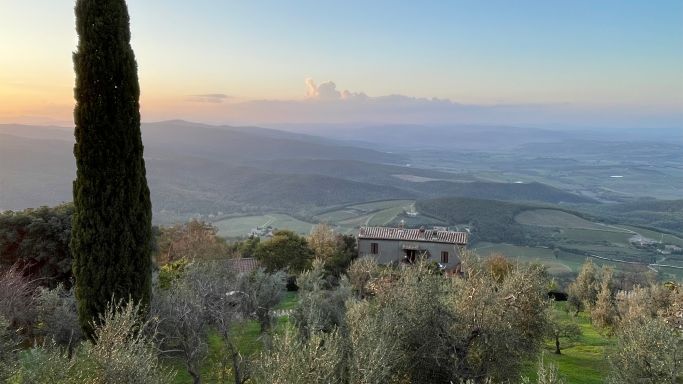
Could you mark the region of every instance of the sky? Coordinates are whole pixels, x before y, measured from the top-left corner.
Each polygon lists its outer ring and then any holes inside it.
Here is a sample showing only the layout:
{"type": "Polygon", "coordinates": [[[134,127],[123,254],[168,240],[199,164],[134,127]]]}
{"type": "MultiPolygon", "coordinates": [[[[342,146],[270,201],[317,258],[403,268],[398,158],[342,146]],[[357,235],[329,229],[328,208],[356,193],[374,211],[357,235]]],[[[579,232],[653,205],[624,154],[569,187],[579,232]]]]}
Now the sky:
{"type": "MultiPolygon", "coordinates": [[[[177,119],[226,124],[347,123],[467,123],[524,124],[538,126],[683,127],[683,0],[602,1],[586,0],[562,1],[328,1],[128,0],[133,45],[139,66],[142,116],[145,121],[177,119]]],[[[72,124],[74,74],[71,57],[77,43],[72,0],[0,0],[0,123],[72,124]]]]}

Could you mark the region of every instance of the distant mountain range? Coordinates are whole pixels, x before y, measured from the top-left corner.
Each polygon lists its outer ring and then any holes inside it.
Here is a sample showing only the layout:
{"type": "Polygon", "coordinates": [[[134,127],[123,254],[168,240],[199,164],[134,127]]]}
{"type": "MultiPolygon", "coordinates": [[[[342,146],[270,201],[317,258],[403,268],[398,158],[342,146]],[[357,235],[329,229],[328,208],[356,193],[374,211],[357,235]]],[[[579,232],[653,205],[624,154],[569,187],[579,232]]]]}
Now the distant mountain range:
{"type": "MultiPolygon", "coordinates": [[[[264,212],[268,211],[305,212],[321,207],[376,200],[454,196],[516,201],[537,201],[551,203],[591,203],[590,199],[539,183],[497,183],[480,180],[476,174],[459,174],[411,167],[407,156],[360,146],[352,142],[257,127],[217,127],[180,121],[142,124],[143,140],[154,210],[161,217],[181,220],[194,215],[264,212]]],[[[54,204],[71,200],[71,187],[75,174],[75,162],[72,154],[73,136],[71,129],[55,127],[0,125],[0,209],[18,209],[54,204]]],[[[387,131],[374,133],[385,136],[388,142],[410,140],[403,134],[398,136],[387,131]]],[[[415,142],[420,143],[420,134],[415,134],[415,142]]],[[[443,140],[455,140],[450,135],[443,140]]]]}

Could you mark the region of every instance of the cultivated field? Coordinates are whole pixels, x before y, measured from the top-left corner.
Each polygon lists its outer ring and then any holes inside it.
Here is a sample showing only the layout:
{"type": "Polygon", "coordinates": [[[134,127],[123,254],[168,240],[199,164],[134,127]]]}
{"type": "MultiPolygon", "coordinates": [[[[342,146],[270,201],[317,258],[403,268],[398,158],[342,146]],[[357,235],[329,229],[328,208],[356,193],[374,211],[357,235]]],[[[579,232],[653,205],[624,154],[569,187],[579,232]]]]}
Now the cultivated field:
{"type": "Polygon", "coordinates": [[[586,229],[599,231],[622,232],[626,232],[625,230],[596,223],[589,221],[575,215],[562,211],[550,209],[535,209],[525,211],[515,216],[515,221],[521,224],[545,227],[573,228],[578,229],[586,229]]]}
{"type": "Polygon", "coordinates": [[[279,229],[288,229],[301,234],[308,234],[314,224],[300,220],[284,214],[270,214],[266,215],[237,217],[223,220],[212,223],[218,228],[220,236],[228,238],[246,237],[250,230],[258,226],[262,227],[269,226],[279,229]]]}

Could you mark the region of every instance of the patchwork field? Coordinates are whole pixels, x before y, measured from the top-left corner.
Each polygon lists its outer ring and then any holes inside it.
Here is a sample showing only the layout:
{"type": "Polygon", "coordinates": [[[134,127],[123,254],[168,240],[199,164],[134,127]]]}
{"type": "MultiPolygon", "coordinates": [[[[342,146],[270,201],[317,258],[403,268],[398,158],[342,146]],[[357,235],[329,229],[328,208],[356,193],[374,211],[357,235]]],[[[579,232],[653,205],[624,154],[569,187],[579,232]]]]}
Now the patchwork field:
{"type": "Polygon", "coordinates": [[[515,216],[515,221],[521,224],[545,227],[552,227],[597,230],[595,231],[623,232],[627,232],[626,230],[597,223],[592,222],[575,215],[562,211],[551,209],[536,209],[525,211],[515,216]]]}
{"type": "Polygon", "coordinates": [[[219,235],[228,238],[236,238],[246,236],[252,228],[270,226],[279,229],[288,229],[301,234],[308,234],[313,226],[317,223],[326,223],[332,226],[342,233],[355,233],[360,226],[370,225],[377,226],[388,225],[405,212],[412,208],[414,200],[387,200],[339,207],[318,213],[306,220],[301,220],[285,214],[270,214],[229,218],[212,223],[219,229],[219,235]]]}
{"type": "Polygon", "coordinates": [[[262,227],[269,226],[279,229],[288,229],[298,233],[305,234],[309,233],[314,224],[300,220],[284,214],[270,214],[266,215],[237,217],[221,220],[213,223],[219,230],[218,234],[223,237],[229,238],[246,237],[250,230],[258,226],[262,227]]]}
{"type": "Polygon", "coordinates": [[[544,265],[548,268],[548,272],[554,275],[558,275],[576,272],[580,269],[581,264],[585,261],[585,258],[577,257],[577,255],[566,254],[559,252],[557,258],[552,249],[544,248],[521,246],[506,244],[496,244],[483,242],[478,244],[471,249],[482,257],[488,257],[494,254],[502,254],[510,259],[520,261],[518,262],[539,263],[544,265]]]}

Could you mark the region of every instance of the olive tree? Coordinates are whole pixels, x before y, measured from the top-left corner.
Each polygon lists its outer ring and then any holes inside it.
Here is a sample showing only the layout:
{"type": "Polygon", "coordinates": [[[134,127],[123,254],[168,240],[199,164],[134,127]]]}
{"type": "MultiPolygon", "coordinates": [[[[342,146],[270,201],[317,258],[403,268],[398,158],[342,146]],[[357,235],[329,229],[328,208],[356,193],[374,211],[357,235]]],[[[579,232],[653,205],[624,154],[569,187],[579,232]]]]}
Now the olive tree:
{"type": "Polygon", "coordinates": [[[17,267],[13,267],[0,272],[0,316],[4,317],[9,323],[10,328],[17,330],[21,329],[23,334],[30,333],[32,327],[35,320],[35,301],[34,292],[36,287],[35,283],[24,276],[21,270],[17,267]]]}
{"type": "Polygon", "coordinates": [[[296,331],[287,330],[283,335],[278,335],[274,337],[271,348],[261,353],[255,372],[256,383],[288,384],[292,383],[309,384],[341,384],[346,383],[344,371],[344,345],[343,340],[338,331],[327,333],[317,332],[306,338],[300,337],[296,331]]]}
{"type": "Polygon", "coordinates": [[[569,303],[577,313],[586,308],[590,309],[595,304],[599,287],[599,277],[597,269],[594,263],[589,258],[583,265],[575,281],[570,284],[568,288],[569,294],[569,303]]]}
{"type": "Polygon", "coordinates": [[[285,290],[287,275],[283,272],[267,273],[264,269],[260,268],[248,274],[241,276],[235,295],[240,297],[240,309],[245,315],[258,321],[260,325],[260,332],[263,333],[269,332],[272,326],[273,318],[273,310],[277,304],[281,301],[285,290]]]}
{"type": "Polygon", "coordinates": [[[99,321],[93,323],[95,342],[89,340],[82,342],[70,358],[58,345],[48,343],[34,347],[26,353],[13,377],[14,382],[24,384],[42,383],[61,384],[118,383],[140,383],[163,384],[174,381],[175,373],[162,365],[158,357],[157,348],[154,342],[156,323],[146,319],[141,306],[129,302],[124,305],[109,305],[99,321]]]}
{"type": "Polygon", "coordinates": [[[381,308],[366,301],[350,300],[348,304],[346,323],[348,335],[348,344],[351,351],[348,362],[350,382],[356,384],[379,384],[395,382],[401,370],[408,363],[406,355],[402,350],[402,341],[393,333],[398,314],[396,308],[390,307],[381,308]]]}
{"type": "Polygon", "coordinates": [[[671,327],[663,320],[659,318],[648,318],[639,320],[633,320],[622,323],[617,332],[617,344],[610,354],[609,359],[611,369],[608,378],[609,383],[620,383],[629,384],[633,383],[670,384],[679,383],[683,378],[683,340],[680,333],[671,327]]]}
{"type": "MultiPolygon", "coordinates": [[[[553,364],[545,365],[542,357],[538,361],[537,378],[534,384],[564,384],[564,380],[561,379],[559,375],[557,366],[553,364]]],[[[522,379],[522,384],[530,384],[534,383],[527,376],[522,379]]]]}
{"type": "Polygon", "coordinates": [[[609,333],[610,333],[617,320],[617,310],[611,287],[610,288],[612,277],[610,271],[606,271],[603,276],[600,286],[600,289],[597,295],[595,304],[591,311],[592,324],[598,328],[609,333]]]}
{"type": "Polygon", "coordinates": [[[244,300],[243,295],[235,295],[239,287],[239,280],[233,271],[230,260],[196,260],[184,267],[176,277],[163,287],[159,287],[153,301],[152,313],[160,319],[160,335],[163,339],[164,349],[167,353],[179,355],[184,362],[195,383],[201,382],[202,378],[200,368],[208,352],[207,337],[211,330],[217,331],[225,346],[227,351],[222,362],[224,369],[217,373],[220,379],[225,379],[224,371],[229,367],[237,384],[245,382],[248,378],[247,364],[235,345],[231,331],[234,321],[240,318],[240,310],[244,300]]]}
{"type": "Polygon", "coordinates": [[[496,276],[479,268],[476,263],[464,263],[466,279],[451,279],[452,288],[449,297],[451,309],[455,315],[450,331],[456,341],[453,347],[455,354],[456,374],[458,378],[478,380],[488,377],[498,381],[520,372],[522,363],[532,357],[537,355],[541,348],[543,339],[546,333],[549,302],[546,295],[548,276],[543,268],[535,265],[530,266],[518,265],[500,282],[496,281],[496,276]]]}
{"type": "Polygon", "coordinates": [[[348,280],[344,277],[335,285],[331,284],[329,280],[325,278],[325,264],[319,260],[313,262],[313,269],[303,273],[298,277],[297,281],[299,288],[299,302],[292,315],[295,324],[299,329],[300,334],[307,338],[311,333],[318,331],[330,332],[336,327],[342,327],[344,323],[345,311],[345,302],[353,295],[348,280]]]}
{"type": "Polygon", "coordinates": [[[365,299],[369,294],[368,285],[373,279],[378,277],[381,272],[381,268],[375,259],[369,257],[365,257],[356,260],[352,263],[346,273],[353,290],[358,299],[365,299]]]}
{"type": "Polygon", "coordinates": [[[52,340],[57,344],[65,348],[70,357],[74,348],[83,337],[78,318],[76,302],[73,289],[66,289],[62,284],[58,284],[55,289],[39,288],[35,298],[37,306],[38,331],[45,337],[52,340]]]}
{"type": "Polygon", "coordinates": [[[159,335],[162,339],[164,352],[178,354],[184,363],[188,372],[192,377],[195,384],[202,383],[200,367],[208,352],[207,341],[209,321],[205,303],[201,294],[186,278],[173,281],[168,289],[160,289],[153,295],[152,308],[151,312],[154,317],[159,319],[159,335]]]}
{"type": "Polygon", "coordinates": [[[561,354],[561,348],[560,339],[565,338],[574,341],[578,339],[582,334],[581,328],[574,321],[561,319],[556,312],[553,312],[549,319],[547,330],[547,337],[552,339],[555,344],[555,354],[561,354]]]}

